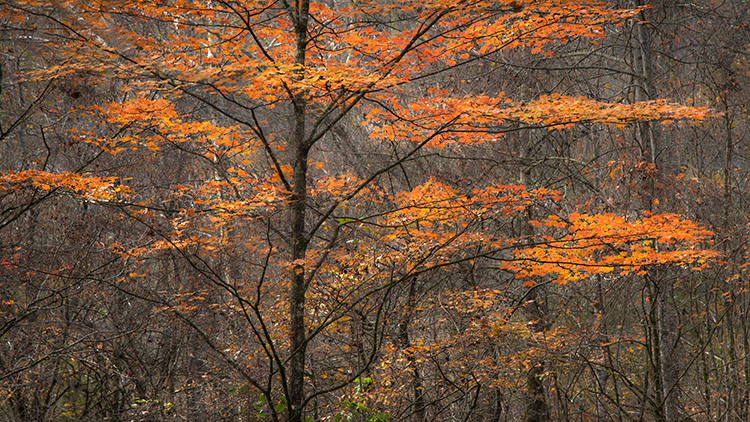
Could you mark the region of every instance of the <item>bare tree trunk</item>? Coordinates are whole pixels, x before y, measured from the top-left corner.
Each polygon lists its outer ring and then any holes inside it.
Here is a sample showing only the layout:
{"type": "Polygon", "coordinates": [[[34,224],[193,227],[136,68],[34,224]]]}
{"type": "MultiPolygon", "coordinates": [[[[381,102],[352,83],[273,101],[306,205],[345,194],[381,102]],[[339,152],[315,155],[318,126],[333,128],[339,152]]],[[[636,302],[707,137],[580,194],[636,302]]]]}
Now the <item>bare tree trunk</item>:
{"type": "Polygon", "coordinates": [[[503,394],[501,388],[494,388],[495,395],[495,399],[494,414],[492,420],[496,422],[501,422],[503,413],[503,394]]]}
{"type": "Polygon", "coordinates": [[[409,323],[411,319],[414,307],[415,291],[416,278],[414,278],[409,287],[408,299],[406,313],[399,323],[399,337],[410,369],[412,373],[412,386],[414,397],[414,401],[413,405],[415,422],[425,422],[425,417],[426,413],[423,386],[421,375],[413,351],[410,350],[411,344],[408,331],[409,323]]]}
{"type": "MultiPolygon", "coordinates": [[[[596,406],[597,421],[602,421],[610,419],[610,415],[606,408],[605,401],[607,384],[609,379],[609,373],[607,368],[600,364],[594,367],[593,371],[597,389],[596,406]]],[[[596,300],[594,304],[594,309],[599,315],[597,319],[597,341],[602,345],[606,345],[609,341],[609,336],[602,322],[606,320],[605,315],[606,310],[604,302],[603,284],[603,278],[600,274],[595,277],[597,281],[596,290],[596,300]]],[[[609,346],[602,346],[601,352],[603,356],[610,357],[609,346]]]]}
{"type": "MultiPolygon", "coordinates": [[[[634,75],[636,75],[634,82],[634,101],[646,101],[651,100],[654,94],[654,86],[652,68],[651,39],[649,29],[646,23],[636,23],[633,27],[634,32],[633,59],[634,75]]],[[[647,157],[646,161],[655,165],[658,153],[658,143],[657,134],[650,122],[642,122],[638,124],[638,135],[642,154],[647,157]]],[[[636,6],[643,6],[642,0],[636,0],[636,6]]],[[[642,11],[638,17],[645,22],[645,17],[642,11]]]]}
{"type": "MultiPolygon", "coordinates": [[[[652,356],[654,381],[657,407],[655,417],[666,422],[677,422],[681,416],[679,404],[676,346],[678,340],[675,335],[676,325],[675,309],[668,302],[668,293],[672,289],[660,276],[656,270],[652,270],[649,275],[653,308],[651,325],[652,333],[652,356]]],[[[648,21],[641,11],[642,23],[635,24],[633,28],[634,34],[633,57],[634,73],[638,76],[634,81],[635,101],[646,101],[654,98],[654,90],[652,48],[650,29],[648,21]]],[[[638,125],[638,137],[644,161],[652,165],[654,174],[647,173],[643,175],[642,197],[643,209],[651,211],[655,204],[655,199],[659,199],[663,167],[659,160],[660,149],[658,131],[650,122],[643,122],[638,125]]],[[[636,0],[636,6],[644,6],[642,0],[636,0]]]]}
{"type": "MultiPolygon", "coordinates": [[[[288,393],[289,397],[288,409],[290,422],[303,422],[304,386],[304,376],[306,360],[305,294],[307,289],[304,264],[308,243],[305,225],[307,198],[307,173],[309,146],[306,141],[306,123],[307,101],[305,92],[297,92],[293,98],[293,127],[289,143],[293,151],[293,183],[289,206],[290,212],[291,236],[290,240],[292,269],[289,300],[290,332],[291,341],[290,345],[288,393]]],[[[309,0],[302,0],[296,3],[296,9],[293,13],[296,38],[295,63],[298,67],[298,78],[303,79],[307,45],[307,31],[309,12],[309,0]]]]}
{"type": "Polygon", "coordinates": [[[187,397],[189,409],[188,410],[188,422],[196,422],[205,421],[207,414],[204,397],[204,385],[200,381],[200,375],[205,372],[205,362],[201,355],[201,341],[195,333],[191,333],[188,346],[192,352],[188,362],[189,372],[195,381],[189,390],[187,397]]]}
{"type": "Polygon", "coordinates": [[[675,311],[668,301],[669,295],[662,292],[657,303],[659,339],[660,345],[659,349],[661,366],[660,369],[663,403],[663,411],[665,422],[676,422],[680,420],[682,411],[681,413],[679,406],[679,388],[678,383],[679,379],[678,374],[676,346],[679,339],[677,331],[677,327],[675,311]]]}
{"type": "Polygon", "coordinates": [[[539,362],[527,372],[527,390],[528,398],[526,406],[525,422],[546,422],[551,420],[549,411],[546,400],[544,386],[541,377],[545,370],[543,362],[539,362]]]}
{"type": "MultiPolygon", "coordinates": [[[[653,397],[650,401],[655,422],[665,422],[663,403],[663,390],[661,372],[662,363],[661,365],[662,354],[660,349],[661,345],[660,333],[661,335],[658,319],[660,294],[659,287],[656,282],[647,276],[648,289],[649,307],[646,317],[646,330],[648,366],[649,368],[648,375],[651,379],[653,384],[653,397]]],[[[648,400],[649,392],[647,388],[644,392],[644,400],[648,400]]]]}
{"type": "MultiPolygon", "coordinates": [[[[545,371],[545,365],[544,361],[538,361],[529,370],[527,374],[527,389],[525,422],[547,422],[551,420],[549,409],[546,398],[545,389],[542,377],[545,371]]],[[[536,288],[533,288],[526,297],[527,304],[525,306],[527,315],[533,319],[532,328],[536,333],[541,333],[547,330],[548,326],[548,315],[546,302],[537,298],[536,288]]]]}
{"type": "MultiPolygon", "coordinates": [[[[542,377],[545,371],[544,361],[533,363],[527,374],[527,382],[525,422],[546,422],[551,420],[542,377]]],[[[537,297],[537,288],[533,287],[524,298],[526,303],[524,306],[525,312],[532,321],[532,329],[539,333],[546,331],[548,327],[548,314],[546,302],[537,297]]],[[[527,148],[531,148],[531,141],[526,148],[522,148],[520,156],[523,166],[520,173],[521,184],[527,189],[532,189],[531,172],[531,165],[527,163],[529,152],[527,148]]],[[[524,236],[530,237],[534,235],[534,228],[527,222],[533,219],[532,209],[527,208],[524,218],[527,220],[520,222],[524,236]]]]}

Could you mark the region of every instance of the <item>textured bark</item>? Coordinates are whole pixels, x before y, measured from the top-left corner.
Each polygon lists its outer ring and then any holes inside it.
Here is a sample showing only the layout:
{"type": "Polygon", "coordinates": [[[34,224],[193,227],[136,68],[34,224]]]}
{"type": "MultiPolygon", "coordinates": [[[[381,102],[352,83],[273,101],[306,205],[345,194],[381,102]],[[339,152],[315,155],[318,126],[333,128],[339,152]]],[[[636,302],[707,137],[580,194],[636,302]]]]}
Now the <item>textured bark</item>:
{"type": "MultiPolygon", "coordinates": [[[[652,59],[650,29],[646,23],[636,23],[633,28],[634,32],[633,59],[634,74],[636,75],[634,82],[634,101],[647,101],[653,99],[654,87],[652,68],[652,59]]],[[[658,143],[657,134],[650,122],[642,122],[638,124],[638,136],[640,143],[642,154],[647,158],[646,161],[655,164],[658,153],[658,143]]],[[[642,0],[636,0],[635,6],[643,6],[642,0]]],[[[645,21],[645,17],[641,12],[639,18],[645,21]]]]}
{"type": "Polygon", "coordinates": [[[660,348],[660,372],[663,402],[663,411],[665,422],[676,422],[681,420],[681,413],[679,407],[678,373],[676,351],[676,345],[678,340],[677,329],[677,324],[675,320],[674,310],[667,301],[667,295],[662,294],[658,302],[658,321],[660,348]]]}
{"type": "MultiPolygon", "coordinates": [[[[546,422],[551,420],[542,377],[545,371],[544,361],[530,363],[534,365],[527,372],[527,384],[525,422],[546,422]]],[[[538,289],[533,286],[523,299],[525,313],[532,322],[532,330],[539,333],[546,331],[549,325],[548,320],[548,311],[545,300],[538,298],[538,289]]],[[[534,218],[531,208],[527,208],[521,226],[522,236],[531,238],[534,234],[534,227],[527,223],[534,218]]],[[[533,189],[531,170],[531,165],[524,165],[520,171],[520,182],[527,189],[533,189]]],[[[521,162],[525,164],[529,161],[531,142],[529,142],[526,148],[522,148],[520,155],[521,162]]]]}
{"type": "Polygon", "coordinates": [[[405,315],[399,323],[399,337],[410,369],[412,373],[412,386],[414,397],[413,407],[414,411],[414,422],[424,422],[426,415],[422,378],[414,356],[414,352],[410,350],[411,344],[408,331],[409,324],[412,316],[415,294],[415,287],[416,279],[413,279],[409,287],[408,301],[405,315]]]}
{"type": "Polygon", "coordinates": [[[660,286],[648,276],[649,284],[649,301],[650,305],[646,321],[647,353],[649,368],[649,375],[653,384],[653,397],[650,401],[654,420],[658,422],[665,422],[664,409],[663,405],[664,401],[664,391],[661,372],[663,355],[661,352],[661,332],[659,324],[659,316],[660,286]]]}
{"type": "MultiPolygon", "coordinates": [[[[659,272],[654,270],[649,275],[651,286],[653,312],[652,313],[652,355],[655,395],[655,419],[667,422],[675,422],[681,419],[681,412],[679,404],[677,359],[675,351],[677,340],[675,333],[676,327],[674,309],[669,305],[667,292],[671,290],[668,281],[661,279],[659,272]]],[[[633,57],[634,71],[637,76],[634,85],[636,101],[646,101],[655,98],[651,29],[642,11],[640,17],[644,23],[634,25],[633,57]]],[[[653,165],[655,171],[654,175],[643,175],[642,204],[643,209],[651,211],[656,199],[662,200],[660,192],[665,168],[658,159],[661,154],[658,132],[653,124],[649,122],[638,123],[637,136],[640,142],[643,160],[653,165]]],[[[636,0],[635,6],[643,6],[644,2],[636,0]]]]}
{"type": "Polygon", "coordinates": [[[551,420],[549,411],[545,395],[545,391],[543,382],[541,378],[545,370],[543,361],[529,370],[527,376],[527,392],[528,396],[527,400],[525,422],[546,422],[551,420]]]}
{"type": "Polygon", "coordinates": [[[503,412],[504,408],[503,403],[503,391],[499,388],[495,388],[494,391],[495,395],[495,399],[494,414],[492,420],[496,422],[501,422],[502,420],[503,412]]]}
{"type": "MultiPolygon", "coordinates": [[[[293,99],[293,127],[289,143],[293,151],[293,184],[290,198],[291,250],[291,261],[295,263],[292,269],[289,302],[290,330],[290,368],[288,384],[289,392],[289,422],[303,422],[303,406],[305,398],[304,387],[304,379],[306,355],[305,296],[307,290],[304,265],[300,263],[305,258],[308,243],[305,225],[307,196],[307,167],[309,148],[306,141],[306,118],[307,100],[304,92],[297,92],[293,99]]],[[[309,0],[296,3],[297,9],[293,13],[296,37],[295,63],[299,66],[299,77],[303,77],[307,44],[307,30],[309,11],[309,0]]]]}
{"type": "MultiPolygon", "coordinates": [[[[546,398],[545,388],[542,377],[545,371],[545,364],[542,360],[534,364],[528,371],[527,376],[527,384],[525,422],[546,422],[551,420],[548,404],[546,398]]],[[[526,301],[525,309],[528,316],[533,319],[532,326],[532,330],[538,333],[546,331],[549,327],[548,318],[548,313],[546,302],[537,297],[537,289],[533,288],[526,296],[526,301]]]]}
{"type": "MultiPolygon", "coordinates": [[[[596,414],[599,421],[609,420],[610,416],[605,405],[605,400],[607,392],[607,386],[609,379],[609,369],[603,365],[596,365],[593,370],[597,389],[596,406],[596,414]]],[[[598,315],[597,324],[598,341],[600,345],[605,345],[610,342],[606,327],[603,323],[606,319],[605,315],[606,309],[604,301],[604,290],[602,285],[604,281],[602,275],[596,277],[597,282],[596,287],[596,300],[593,305],[595,310],[598,315]]],[[[609,346],[603,346],[601,351],[602,357],[611,357],[609,346]]]]}

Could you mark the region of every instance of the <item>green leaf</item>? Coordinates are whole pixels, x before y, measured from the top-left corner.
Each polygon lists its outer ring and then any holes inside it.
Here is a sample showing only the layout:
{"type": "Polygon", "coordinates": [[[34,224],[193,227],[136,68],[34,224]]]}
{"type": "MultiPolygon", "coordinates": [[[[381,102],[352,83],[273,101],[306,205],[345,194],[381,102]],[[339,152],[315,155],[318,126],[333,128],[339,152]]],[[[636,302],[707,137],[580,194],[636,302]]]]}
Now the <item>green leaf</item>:
{"type": "Polygon", "coordinates": [[[254,403],[256,405],[261,405],[265,404],[266,400],[265,399],[265,395],[262,393],[260,393],[258,397],[254,403]]]}
{"type": "Polygon", "coordinates": [[[277,413],[281,413],[286,407],[287,406],[286,403],[278,403],[275,407],[276,414],[277,413]]]}

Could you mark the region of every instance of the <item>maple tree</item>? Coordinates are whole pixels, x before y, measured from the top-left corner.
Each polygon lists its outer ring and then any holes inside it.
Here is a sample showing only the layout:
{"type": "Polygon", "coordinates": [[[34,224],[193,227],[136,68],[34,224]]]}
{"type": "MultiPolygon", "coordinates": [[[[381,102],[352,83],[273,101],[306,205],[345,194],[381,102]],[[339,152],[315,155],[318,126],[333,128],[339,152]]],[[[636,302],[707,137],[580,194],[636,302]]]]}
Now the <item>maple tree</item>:
{"type": "MultiPolygon", "coordinates": [[[[712,233],[671,213],[625,217],[573,213],[520,223],[544,228],[531,235],[513,233],[518,220],[562,202],[560,191],[478,179],[462,187],[419,172],[419,163],[480,145],[503,142],[503,134],[520,130],[564,131],[580,124],[620,128],[640,121],[706,120],[710,111],[657,100],[623,104],[558,94],[516,99],[504,93],[464,95],[441,84],[442,75],[458,75],[469,66],[489,66],[482,60],[515,49],[546,56],[551,47],[582,38],[596,44],[605,37],[605,30],[635,16],[642,9],[617,9],[598,1],[555,1],[465,2],[461,1],[316,3],[312,2],[139,2],[21,1],[2,5],[0,15],[14,31],[44,34],[30,43],[36,56],[25,58],[18,82],[33,91],[18,110],[12,110],[1,136],[8,145],[22,138],[21,127],[38,111],[55,118],[37,137],[60,137],[90,160],[50,168],[44,160],[7,166],[0,175],[5,231],[46,200],[91,206],[128,228],[117,234],[100,234],[92,243],[103,257],[97,271],[67,263],[51,268],[28,285],[42,286],[48,276],[60,282],[98,280],[108,287],[90,297],[119,293],[147,304],[136,312],[156,327],[185,326],[193,332],[184,339],[193,370],[213,383],[185,382],[184,401],[197,418],[206,417],[199,403],[222,401],[222,379],[233,379],[233,390],[250,398],[241,412],[293,421],[348,417],[387,418],[390,406],[403,412],[392,417],[427,420],[428,402],[463,390],[462,400],[479,400],[481,384],[500,390],[514,384],[510,367],[564,351],[565,329],[535,332],[512,318],[512,307],[494,298],[495,290],[473,294],[457,288],[444,299],[429,292],[448,269],[480,260],[525,278],[527,288],[549,275],[561,284],[612,273],[641,275],[654,266],[675,264],[700,268],[717,254],[701,249],[712,233]],[[442,314],[473,313],[483,323],[466,325],[453,338],[444,335],[453,329],[439,312],[423,312],[420,303],[425,300],[451,304],[442,314]],[[522,355],[503,352],[488,360],[472,345],[484,336],[512,343],[535,343],[522,355]],[[336,164],[350,152],[337,146],[344,142],[367,145],[369,157],[354,169],[336,164]],[[49,99],[47,80],[73,99],[89,96],[69,107],[49,99]],[[441,333],[415,335],[423,314],[441,333]],[[457,348],[451,362],[437,362],[435,351],[457,348]],[[424,374],[451,373],[438,383],[424,374]],[[104,278],[98,270],[123,266],[104,278]]],[[[12,289],[6,301],[8,321],[19,321],[37,306],[12,289]]],[[[10,271],[19,271],[24,265],[9,247],[1,262],[10,271]]],[[[138,397],[146,412],[169,412],[174,405],[155,405],[151,397],[138,397]]],[[[71,369],[87,363],[87,347],[68,361],[71,369]]],[[[52,348],[61,355],[80,342],[73,338],[52,348]]],[[[13,374],[43,363],[50,356],[40,355],[31,361],[13,374]]],[[[59,395],[72,408],[76,397],[59,395]]]]}

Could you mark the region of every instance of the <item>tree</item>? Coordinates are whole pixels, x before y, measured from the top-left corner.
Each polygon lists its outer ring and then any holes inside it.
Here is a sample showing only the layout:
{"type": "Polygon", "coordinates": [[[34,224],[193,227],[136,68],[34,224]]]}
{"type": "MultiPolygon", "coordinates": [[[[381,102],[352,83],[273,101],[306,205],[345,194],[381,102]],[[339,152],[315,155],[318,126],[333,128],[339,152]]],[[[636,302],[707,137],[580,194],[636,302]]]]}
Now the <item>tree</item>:
{"type": "MultiPolygon", "coordinates": [[[[42,87],[45,80],[75,100],[98,93],[83,89],[93,86],[107,94],[54,108],[35,98],[8,120],[7,143],[23,137],[19,123],[33,114],[53,122],[39,133],[41,145],[52,135],[61,142],[59,157],[67,157],[73,147],[89,158],[76,167],[56,157],[55,165],[18,163],[2,171],[2,190],[8,193],[9,228],[52,191],[127,223],[117,234],[98,234],[94,242],[103,258],[98,276],[83,272],[75,280],[96,281],[142,304],[141,314],[157,314],[152,324],[163,328],[178,321],[194,333],[186,338],[185,378],[194,389],[181,393],[191,419],[206,420],[206,403],[222,402],[222,378],[231,379],[237,391],[254,398],[250,404],[229,402],[222,412],[266,414],[274,420],[298,421],[371,412],[370,418],[385,417],[383,410],[362,404],[364,378],[375,384],[395,381],[364,376],[387,361],[388,353],[405,355],[411,398],[402,413],[425,421],[429,403],[418,349],[422,341],[409,333],[417,322],[418,301],[442,271],[479,259],[503,263],[503,269],[541,278],[555,271],[560,282],[613,271],[638,272],[651,265],[700,265],[714,255],[693,249],[710,234],[674,215],[644,215],[637,218],[572,214],[565,221],[552,216],[538,223],[559,231],[537,238],[513,232],[514,219],[525,210],[549,208],[562,199],[556,191],[510,186],[507,181],[472,180],[472,189],[462,189],[418,170],[424,163],[462,158],[462,149],[501,140],[504,133],[525,129],[564,130],[581,123],[622,127],[633,122],[707,118],[709,111],[654,100],[628,105],[555,94],[515,101],[500,93],[464,96],[440,83],[442,75],[460,75],[464,68],[488,66],[483,59],[515,49],[537,54],[573,39],[601,40],[604,27],[631,18],[638,10],[620,10],[594,2],[354,2],[350,4],[298,2],[102,2],[56,1],[48,5],[30,1],[3,5],[2,15],[20,43],[26,33],[42,37],[28,46],[36,53],[22,71],[21,83],[42,87]],[[338,145],[350,142],[374,154],[356,173],[337,164],[338,145]],[[333,394],[359,384],[353,399],[342,401],[333,394]]],[[[3,263],[19,269],[20,261],[11,254],[3,263]]],[[[110,358],[104,367],[120,372],[120,365],[110,358]]],[[[153,335],[167,344],[166,328],[153,335]]],[[[131,399],[156,400],[137,391],[131,399]]],[[[60,282],[73,279],[48,270],[60,282]]]]}

